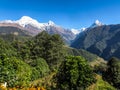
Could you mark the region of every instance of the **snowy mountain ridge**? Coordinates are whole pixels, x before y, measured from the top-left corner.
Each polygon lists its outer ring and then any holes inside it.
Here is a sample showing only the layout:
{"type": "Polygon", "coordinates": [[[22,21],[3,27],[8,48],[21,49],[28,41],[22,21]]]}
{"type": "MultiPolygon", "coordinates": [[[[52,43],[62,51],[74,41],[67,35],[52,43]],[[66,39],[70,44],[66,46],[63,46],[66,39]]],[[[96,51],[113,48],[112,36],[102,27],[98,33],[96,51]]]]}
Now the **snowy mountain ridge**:
{"type": "MultiPolygon", "coordinates": [[[[63,28],[57,25],[52,21],[50,20],[46,23],[41,23],[34,19],[28,16],[23,16],[18,20],[14,21],[12,20],[8,20],[0,21],[0,23],[5,23],[10,24],[14,23],[12,24],[17,24],[23,27],[24,28],[28,28],[26,29],[31,28],[32,31],[32,29],[35,30],[40,30],[38,31],[42,30],[46,30],[46,28],[51,28],[48,26],[52,26],[58,28],[58,27],[61,28],[63,28]]],[[[86,28],[76,29],[72,28],[74,29],[69,29],[73,34],[77,35],[82,32],[88,29],[86,28]]],[[[92,28],[104,25],[105,24],[103,24],[98,20],[97,20],[88,28],[92,28]]]]}
{"type": "Polygon", "coordinates": [[[32,17],[26,16],[21,17],[19,20],[14,21],[10,20],[8,20],[0,21],[0,23],[14,23],[18,24],[23,27],[25,27],[27,25],[31,25],[39,29],[43,28],[41,27],[50,26],[54,26],[56,24],[52,21],[47,22],[49,23],[40,23],[36,20],[31,18],[32,17]]]}

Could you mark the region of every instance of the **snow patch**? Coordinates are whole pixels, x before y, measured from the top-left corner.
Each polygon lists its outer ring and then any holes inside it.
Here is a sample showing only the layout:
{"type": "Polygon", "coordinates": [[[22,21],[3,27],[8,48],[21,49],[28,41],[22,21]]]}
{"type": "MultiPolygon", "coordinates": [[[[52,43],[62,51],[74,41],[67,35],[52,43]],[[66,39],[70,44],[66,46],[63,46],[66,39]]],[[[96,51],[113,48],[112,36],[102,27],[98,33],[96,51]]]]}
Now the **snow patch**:
{"type": "Polygon", "coordinates": [[[104,25],[103,23],[102,23],[98,20],[97,20],[89,27],[92,28],[104,25]]]}
{"type": "Polygon", "coordinates": [[[80,32],[79,30],[75,29],[71,29],[72,33],[77,34],[81,33],[80,32]]]}

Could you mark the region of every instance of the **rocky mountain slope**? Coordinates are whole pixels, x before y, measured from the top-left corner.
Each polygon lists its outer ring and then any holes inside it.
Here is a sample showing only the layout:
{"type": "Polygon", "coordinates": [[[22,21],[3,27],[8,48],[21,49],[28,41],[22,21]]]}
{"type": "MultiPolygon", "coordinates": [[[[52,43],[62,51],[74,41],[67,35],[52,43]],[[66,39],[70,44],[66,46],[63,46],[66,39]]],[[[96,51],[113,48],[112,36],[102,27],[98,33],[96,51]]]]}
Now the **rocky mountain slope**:
{"type": "Polygon", "coordinates": [[[103,57],[103,58],[108,60],[109,59],[114,56],[115,57],[116,57],[120,58],[120,24],[116,24],[118,25],[105,25],[99,26],[92,28],[88,28],[84,33],[83,31],[82,35],[80,34],[71,45],[71,47],[77,48],[79,49],[81,48],[89,51],[93,53],[99,55],[97,56],[103,57]]]}

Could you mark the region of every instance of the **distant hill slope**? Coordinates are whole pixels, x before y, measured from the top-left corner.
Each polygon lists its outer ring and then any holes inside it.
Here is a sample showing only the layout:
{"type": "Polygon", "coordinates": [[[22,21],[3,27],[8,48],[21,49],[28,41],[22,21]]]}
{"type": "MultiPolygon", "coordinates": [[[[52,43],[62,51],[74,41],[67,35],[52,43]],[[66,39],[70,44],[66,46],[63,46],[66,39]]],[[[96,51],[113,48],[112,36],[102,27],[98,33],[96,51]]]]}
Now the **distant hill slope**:
{"type": "Polygon", "coordinates": [[[0,37],[3,38],[3,39],[9,41],[18,40],[22,39],[20,40],[25,40],[25,38],[30,38],[31,37],[30,33],[26,31],[16,27],[6,26],[8,27],[4,26],[0,26],[0,37]]]}
{"type": "Polygon", "coordinates": [[[59,34],[63,39],[65,43],[70,45],[73,40],[74,40],[76,36],[71,30],[62,28],[62,27],[51,26],[47,26],[46,28],[46,32],[48,32],[50,34],[59,34]]]}
{"type": "Polygon", "coordinates": [[[102,63],[107,63],[103,60],[105,59],[100,58],[100,57],[85,50],[81,49],[77,49],[69,47],[64,47],[68,55],[81,56],[82,56],[87,60],[88,60],[89,63],[90,61],[90,65],[94,66],[94,65],[102,63]]]}
{"type": "Polygon", "coordinates": [[[16,27],[6,26],[6,27],[4,26],[0,26],[0,33],[1,35],[10,34],[15,34],[16,32],[16,35],[25,36],[29,36],[27,35],[31,34],[26,31],[16,27]]]}
{"type": "Polygon", "coordinates": [[[91,52],[98,55],[99,56],[107,60],[114,56],[115,57],[116,57],[120,58],[120,24],[116,24],[118,25],[105,25],[93,28],[88,28],[86,31],[82,33],[82,35],[80,34],[71,45],[71,47],[73,47],[79,49],[81,48],[91,52]]]}

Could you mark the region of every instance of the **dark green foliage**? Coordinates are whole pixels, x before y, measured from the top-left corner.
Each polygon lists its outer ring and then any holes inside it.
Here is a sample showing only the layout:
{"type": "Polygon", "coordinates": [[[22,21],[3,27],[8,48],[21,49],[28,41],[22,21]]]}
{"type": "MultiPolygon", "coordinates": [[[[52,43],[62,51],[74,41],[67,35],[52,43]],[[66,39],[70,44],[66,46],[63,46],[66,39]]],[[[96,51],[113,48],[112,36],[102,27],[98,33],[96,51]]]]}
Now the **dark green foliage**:
{"type": "Polygon", "coordinates": [[[20,41],[19,40],[17,41],[12,42],[12,45],[16,50],[19,57],[20,58],[27,62],[27,61],[25,60],[30,59],[30,46],[27,45],[26,42],[20,41]]]}
{"type": "Polygon", "coordinates": [[[46,56],[46,52],[45,51],[48,45],[47,41],[49,40],[50,36],[49,34],[44,31],[42,32],[36,36],[34,37],[33,41],[33,45],[31,49],[31,54],[33,57],[31,58],[35,59],[39,57],[46,56]]]}
{"type": "Polygon", "coordinates": [[[3,57],[4,58],[0,58],[0,82],[7,82],[9,87],[18,86],[16,85],[20,86],[24,86],[28,85],[28,84],[31,79],[31,74],[32,74],[30,66],[25,63],[24,62],[20,60],[15,58],[16,57],[9,58],[5,55],[1,57],[3,57]]]}
{"type": "Polygon", "coordinates": [[[18,41],[14,41],[14,43],[12,45],[16,48],[13,48],[10,44],[5,42],[4,40],[0,39],[0,83],[3,82],[7,82],[9,87],[18,86],[25,86],[29,85],[30,81],[33,80],[37,79],[46,75],[49,73],[49,69],[48,65],[44,59],[38,58],[35,60],[31,60],[30,57],[30,49],[27,45],[26,43],[18,41]]]}
{"type": "Polygon", "coordinates": [[[50,67],[51,68],[53,68],[55,65],[55,67],[57,66],[59,62],[61,62],[64,57],[63,50],[63,42],[60,36],[56,34],[54,35],[50,35],[46,32],[44,31],[42,32],[36,36],[33,40],[33,44],[30,48],[31,54],[31,58],[33,59],[40,58],[40,57],[45,59],[48,64],[50,67]]]}
{"type": "Polygon", "coordinates": [[[83,57],[79,56],[71,56],[67,57],[65,61],[64,60],[60,67],[56,76],[57,80],[57,84],[58,88],[60,88],[62,90],[80,90],[80,88],[85,88],[92,84],[94,82],[95,82],[94,74],[91,68],[87,63],[87,62],[83,57]]]}
{"type": "Polygon", "coordinates": [[[106,72],[103,73],[103,78],[111,84],[117,88],[120,89],[120,60],[116,58],[113,58],[109,60],[107,64],[108,68],[107,68],[106,72]]]}
{"type": "Polygon", "coordinates": [[[2,59],[2,55],[5,55],[10,57],[18,55],[15,53],[15,49],[7,42],[6,42],[0,38],[0,56],[2,59]]]}
{"type": "Polygon", "coordinates": [[[35,60],[34,60],[29,64],[33,67],[34,67],[32,71],[33,71],[32,78],[33,80],[43,77],[49,73],[50,72],[49,67],[47,63],[44,59],[40,58],[39,58],[35,60]]]}
{"type": "Polygon", "coordinates": [[[44,32],[41,33],[31,39],[27,41],[15,40],[10,44],[5,42],[4,40],[0,39],[0,71],[0,82],[8,82],[8,86],[12,87],[15,86],[26,86],[28,85],[30,81],[37,80],[35,79],[41,78],[49,74],[50,73],[50,69],[53,70],[57,70],[57,68],[63,59],[64,57],[63,46],[63,42],[60,36],[56,34],[57,35],[49,35],[48,33],[44,32]]]}

